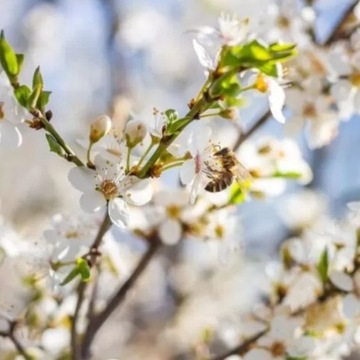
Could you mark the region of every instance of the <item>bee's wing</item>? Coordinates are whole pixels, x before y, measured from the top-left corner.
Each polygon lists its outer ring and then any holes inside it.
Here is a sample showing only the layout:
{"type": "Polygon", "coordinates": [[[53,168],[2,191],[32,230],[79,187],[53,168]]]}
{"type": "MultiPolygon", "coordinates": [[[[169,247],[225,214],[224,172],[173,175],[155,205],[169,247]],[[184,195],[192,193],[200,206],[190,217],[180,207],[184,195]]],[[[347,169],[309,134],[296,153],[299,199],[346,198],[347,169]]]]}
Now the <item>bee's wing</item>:
{"type": "Polygon", "coordinates": [[[252,177],[248,170],[238,161],[237,160],[237,164],[236,169],[234,174],[239,182],[244,182],[252,180],[252,177]]]}

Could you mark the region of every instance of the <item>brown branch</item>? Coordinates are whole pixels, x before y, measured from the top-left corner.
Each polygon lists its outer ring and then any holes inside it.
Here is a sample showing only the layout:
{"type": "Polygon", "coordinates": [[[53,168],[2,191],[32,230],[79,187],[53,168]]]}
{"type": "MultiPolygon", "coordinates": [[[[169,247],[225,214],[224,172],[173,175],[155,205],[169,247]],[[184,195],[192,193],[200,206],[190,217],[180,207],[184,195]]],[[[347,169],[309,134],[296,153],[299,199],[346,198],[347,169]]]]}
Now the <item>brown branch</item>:
{"type": "MultiPolygon", "coordinates": [[[[88,284],[89,283],[84,282],[80,282],[78,289],[78,297],[76,306],[72,320],[71,325],[71,346],[73,358],[75,360],[81,359],[81,354],[78,342],[77,335],[77,329],[76,329],[79,316],[81,308],[85,298],[85,294],[88,284]]],[[[111,221],[107,212],[99,229],[96,237],[90,249],[89,256],[89,264],[91,267],[95,265],[98,254],[99,254],[98,249],[105,234],[111,226],[111,221]]]]}
{"type": "Polygon", "coordinates": [[[17,325],[16,321],[12,321],[10,322],[9,323],[9,330],[7,331],[0,331],[0,336],[5,338],[9,338],[12,342],[18,353],[23,356],[25,360],[33,360],[33,357],[29,355],[23,346],[20,342],[15,335],[15,330],[17,325]]]}
{"type": "Polygon", "coordinates": [[[338,40],[338,33],[341,29],[344,24],[346,20],[354,10],[354,8],[358,5],[358,1],[353,1],[353,2],[345,12],[342,17],[335,26],[331,34],[326,41],[325,40],[324,46],[328,46],[338,40]]]}
{"type": "Polygon", "coordinates": [[[72,354],[73,360],[80,360],[80,350],[78,345],[77,332],[77,324],[80,312],[85,296],[86,289],[87,287],[87,283],[83,282],[81,282],[78,287],[78,298],[76,306],[73,317],[71,323],[71,344],[72,354]]]}
{"type": "Polygon", "coordinates": [[[89,359],[90,355],[90,348],[93,340],[99,330],[109,317],[122,303],[125,300],[126,296],[136,283],[140,276],[144,271],[160,247],[161,243],[158,238],[156,241],[152,242],[147,250],[141,258],[133,272],[129,278],[118,290],[112,297],[109,301],[104,309],[90,321],[86,330],[82,346],[81,354],[83,360],[89,359]]]}
{"type": "Polygon", "coordinates": [[[233,150],[236,151],[242,144],[247,139],[262,126],[266,123],[266,121],[270,118],[271,114],[270,110],[269,110],[264,114],[257,120],[256,120],[253,124],[246,132],[242,132],[236,141],[234,145],[233,150]]]}
{"type": "Polygon", "coordinates": [[[212,360],[223,360],[232,355],[242,355],[248,351],[249,349],[254,343],[268,332],[268,330],[265,330],[251,337],[236,347],[232,349],[221,355],[220,355],[210,359],[212,360]]]}

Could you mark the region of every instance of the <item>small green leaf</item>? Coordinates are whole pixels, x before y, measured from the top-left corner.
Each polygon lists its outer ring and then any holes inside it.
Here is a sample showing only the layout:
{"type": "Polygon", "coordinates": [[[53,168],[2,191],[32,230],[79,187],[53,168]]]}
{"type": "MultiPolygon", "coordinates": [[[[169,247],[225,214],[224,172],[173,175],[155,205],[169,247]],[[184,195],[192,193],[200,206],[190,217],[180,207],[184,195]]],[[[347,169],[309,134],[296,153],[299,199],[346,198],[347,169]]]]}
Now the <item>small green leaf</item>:
{"type": "Polygon", "coordinates": [[[5,39],[3,31],[0,38],[0,62],[4,70],[10,78],[11,78],[15,76],[19,73],[19,69],[17,57],[14,51],[8,42],[5,39]]]}
{"type": "Polygon", "coordinates": [[[27,107],[31,109],[36,108],[37,106],[38,101],[42,91],[42,86],[41,84],[37,84],[34,88],[27,100],[27,107]]]}
{"type": "Polygon", "coordinates": [[[236,182],[231,186],[230,193],[230,194],[228,202],[230,204],[237,205],[243,203],[246,199],[247,191],[247,187],[246,187],[242,184],[238,182],[236,182]]]}
{"type": "Polygon", "coordinates": [[[47,133],[46,132],[46,136],[45,134],[50,150],[50,151],[55,153],[62,157],[64,156],[64,152],[62,148],[56,140],[51,134],[47,133]]]}
{"type": "Polygon", "coordinates": [[[73,280],[80,274],[78,266],[75,266],[71,271],[65,278],[61,283],[60,285],[63,286],[69,283],[73,280]]]}
{"type": "Polygon", "coordinates": [[[177,120],[178,118],[178,114],[175,110],[171,109],[169,109],[165,111],[164,114],[167,120],[168,124],[170,124],[177,120]]]}
{"type": "Polygon", "coordinates": [[[323,252],[317,265],[317,270],[319,274],[320,278],[324,284],[327,282],[328,278],[328,270],[329,266],[328,251],[326,247],[323,252]]]}
{"type": "Polygon", "coordinates": [[[24,58],[24,54],[16,54],[16,57],[18,65],[18,72],[19,74],[21,70],[24,62],[25,56],[24,58]]]}
{"type": "Polygon", "coordinates": [[[253,41],[245,45],[238,51],[238,49],[234,48],[236,57],[243,62],[253,63],[260,62],[266,62],[272,60],[272,56],[271,52],[267,47],[256,40],[253,40],[253,41]]]}
{"type": "Polygon", "coordinates": [[[88,263],[85,259],[81,258],[80,258],[78,259],[77,260],[77,264],[82,281],[85,282],[89,281],[91,274],[90,268],[88,263]]]}
{"type": "Polygon", "coordinates": [[[264,64],[257,67],[263,73],[269,76],[275,77],[279,77],[279,64],[271,62],[268,62],[264,64]]]}
{"type": "Polygon", "coordinates": [[[296,45],[291,43],[272,43],[274,44],[270,44],[270,50],[274,52],[290,52],[295,50],[296,49],[296,45]]]}
{"type": "Polygon", "coordinates": [[[296,357],[288,356],[287,355],[286,360],[307,360],[307,359],[306,355],[305,357],[296,357]]]}
{"type": "Polygon", "coordinates": [[[23,107],[27,107],[29,97],[31,94],[31,89],[25,85],[21,85],[14,90],[14,94],[17,100],[23,107]]]}
{"type": "Polygon", "coordinates": [[[43,91],[40,96],[38,106],[42,112],[45,108],[49,101],[51,93],[53,93],[50,91],[43,91]]]}
{"type": "Polygon", "coordinates": [[[40,85],[42,90],[43,84],[43,78],[40,69],[40,67],[37,67],[34,73],[33,78],[32,84],[33,88],[34,88],[40,85]]]}

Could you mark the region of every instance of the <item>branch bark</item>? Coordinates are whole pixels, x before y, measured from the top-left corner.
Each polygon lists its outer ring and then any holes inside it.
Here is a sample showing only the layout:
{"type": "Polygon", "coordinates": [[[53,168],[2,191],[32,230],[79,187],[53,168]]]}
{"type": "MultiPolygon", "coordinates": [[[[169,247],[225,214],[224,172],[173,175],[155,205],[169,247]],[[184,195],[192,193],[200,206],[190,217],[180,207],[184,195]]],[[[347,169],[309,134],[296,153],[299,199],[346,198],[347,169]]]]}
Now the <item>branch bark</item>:
{"type": "Polygon", "coordinates": [[[247,139],[262,126],[266,123],[269,118],[270,118],[271,114],[270,110],[269,110],[264,114],[259,118],[259,119],[255,121],[247,131],[240,134],[237,140],[234,145],[233,150],[236,151],[242,144],[247,139]]]}
{"type": "Polygon", "coordinates": [[[265,330],[251,337],[236,347],[232,349],[221,355],[215,357],[210,360],[223,360],[232,355],[242,355],[248,351],[250,346],[263,336],[269,331],[265,330]]]}
{"type": "Polygon", "coordinates": [[[24,347],[17,338],[15,334],[16,322],[12,321],[13,322],[9,322],[9,329],[6,333],[6,331],[0,331],[0,336],[5,338],[9,338],[12,342],[15,348],[19,354],[23,356],[25,360],[33,360],[33,357],[28,354],[24,347]]]}
{"type": "Polygon", "coordinates": [[[147,267],[154,256],[157,252],[161,245],[160,239],[156,239],[156,241],[152,242],[146,252],[144,253],[133,272],[126,282],[122,285],[109,301],[103,311],[93,317],[89,324],[85,333],[81,351],[82,360],[87,360],[90,356],[90,350],[92,342],[97,333],[109,317],[124,301],[128,293],[134,286],[141,275],[147,267]]]}

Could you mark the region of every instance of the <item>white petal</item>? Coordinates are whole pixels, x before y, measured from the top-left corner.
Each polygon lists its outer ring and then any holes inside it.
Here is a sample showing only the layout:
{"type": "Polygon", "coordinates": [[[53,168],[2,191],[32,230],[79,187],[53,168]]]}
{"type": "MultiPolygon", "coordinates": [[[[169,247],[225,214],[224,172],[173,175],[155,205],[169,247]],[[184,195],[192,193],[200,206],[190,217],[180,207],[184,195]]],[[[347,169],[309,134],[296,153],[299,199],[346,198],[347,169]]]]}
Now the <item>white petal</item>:
{"type": "Polygon", "coordinates": [[[196,198],[198,194],[201,189],[202,185],[202,179],[201,175],[197,175],[195,178],[191,188],[190,197],[190,203],[193,204],[195,203],[196,198]]]}
{"type": "Polygon", "coordinates": [[[314,349],[316,344],[314,339],[308,336],[304,336],[295,340],[295,342],[290,345],[287,350],[288,353],[291,357],[296,358],[303,358],[310,354],[314,349]]]}
{"type": "Polygon", "coordinates": [[[193,159],[188,159],[190,160],[186,160],[182,165],[180,169],[180,179],[183,185],[184,184],[185,185],[190,183],[192,181],[195,176],[195,160],[193,159]]]}
{"type": "Polygon", "coordinates": [[[193,40],[193,46],[196,54],[198,58],[201,65],[207,69],[213,69],[214,67],[213,61],[203,46],[198,43],[194,38],[193,40]]]}
{"type": "Polygon", "coordinates": [[[272,114],[275,119],[276,120],[281,123],[285,123],[285,118],[283,114],[282,109],[285,103],[285,93],[283,88],[278,84],[276,80],[269,78],[267,81],[269,85],[269,92],[268,97],[270,109],[272,114]]]}
{"type": "Polygon", "coordinates": [[[181,238],[182,230],[180,225],[179,222],[174,219],[169,219],[160,225],[159,232],[160,237],[163,243],[169,245],[173,245],[179,242],[180,238],[181,238]]]}
{"type": "Polygon", "coordinates": [[[203,152],[205,148],[209,145],[209,142],[211,138],[212,133],[212,129],[208,126],[206,126],[202,123],[198,122],[195,123],[190,126],[191,132],[189,138],[188,136],[187,146],[188,144],[188,149],[193,157],[198,153],[199,153],[203,152]]]}
{"type": "Polygon", "coordinates": [[[151,179],[148,179],[144,180],[139,180],[127,190],[124,199],[129,204],[137,206],[141,206],[149,202],[151,199],[153,195],[153,185],[151,179]]]}
{"type": "Polygon", "coordinates": [[[95,171],[92,170],[86,167],[82,166],[83,167],[75,167],[69,170],[68,179],[74,188],[83,192],[88,191],[95,189],[94,181],[95,179],[95,171]]]}
{"type": "Polygon", "coordinates": [[[332,283],[338,288],[344,291],[351,291],[353,288],[353,282],[352,278],[348,275],[340,271],[333,271],[330,275],[329,277],[332,283]]]}
{"type": "Polygon", "coordinates": [[[86,192],[81,196],[80,201],[80,205],[82,209],[86,212],[91,213],[97,212],[98,211],[106,205],[106,200],[102,193],[94,189],[86,192]]]}
{"type": "Polygon", "coordinates": [[[343,312],[346,317],[352,319],[357,316],[359,315],[360,309],[360,304],[359,300],[354,294],[350,293],[343,298],[343,304],[342,302],[343,308],[343,312]]]}
{"type": "Polygon", "coordinates": [[[332,86],[330,90],[331,95],[334,97],[335,101],[339,102],[345,100],[350,97],[351,89],[351,83],[347,80],[340,80],[332,86]]]}
{"type": "Polygon", "coordinates": [[[22,144],[22,136],[18,128],[4,120],[0,121],[0,149],[5,150],[12,150],[18,147],[22,144]]]}
{"type": "Polygon", "coordinates": [[[126,203],[126,202],[119,198],[115,198],[115,199],[109,201],[108,211],[110,219],[111,219],[112,223],[119,227],[123,228],[127,226],[129,218],[128,207],[126,203]]]}

